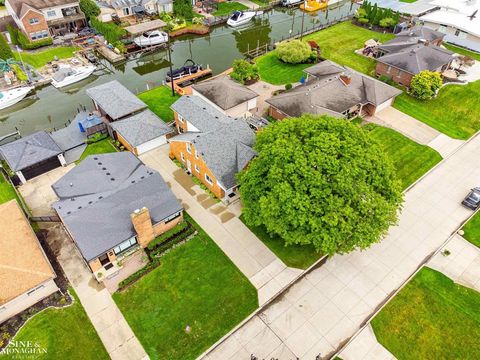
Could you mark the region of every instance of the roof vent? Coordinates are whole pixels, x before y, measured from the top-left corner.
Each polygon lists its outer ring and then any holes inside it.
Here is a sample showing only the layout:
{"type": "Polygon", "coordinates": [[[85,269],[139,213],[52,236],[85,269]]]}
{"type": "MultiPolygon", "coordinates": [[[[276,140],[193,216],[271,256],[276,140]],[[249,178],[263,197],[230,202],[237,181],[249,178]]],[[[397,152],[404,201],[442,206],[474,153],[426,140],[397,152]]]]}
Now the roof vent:
{"type": "Polygon", "coordinates": [[[82,207],[83,206],[79,206],[78,209],[81,209],[82,207]]]}
{"type": "Polygon", "coordinates": [[[104,166],[102,169],[103,170],[107,170],[104,166]]]}
{"type": "Polygon", "coordinates": [[[67,215],[71,214],[71,211],[69,211],[68,210],[67,215]]]}
{"type": "Polygon", "coordinates": [[[110,178],[111,181],[115,181],[115,178],[110,178]]]}
{"type": "Polygon", "coordinates": [[[92,204],[93,202],[94,201],[89,201],[88,204],[92,204]]]}
{"type": "Polygon", "coordinates": [[[75,198],[71,198],[71,201],[75,201],[75,198]]]}
{"type": "Polygon", "coordinates": [[[98,199],[103,199],[103,196],[99,196],[98,199]]]}
{"type": "Polygon", "coordinates": [[[69,187],[73,187],[73,183],[68,184],[71,186],[69,187]]]}
{"type": "Polygon", "coordinates": [[[92,159],[97,160],[98,160],[98,157],[95,157],[92,159]]]}
{"type": "Polygon", "coordinates": [[[111,173],[109,172],[107,172],[106,175],[111,175],[111,173]]]}
{"type": "Polygon", "coordinates": [[[141,176],[141,179],[144,179],[145,177],[146,176],[141,176]]]}
{"type": "Polygon", "coordinates": [[[203,110],[206,110],[206,107],[203,107],[203,110]]]}
{"type": "Polygon", "coordinates": [[[140,209],[138,209],[134,210],[135,215],[136,214],[139,214],[140,213],[140,209]]]}
{"type": "Polygon", "coordinates": [[[98,162],[98,165],[102,165],[102,162],[98,162]]]}

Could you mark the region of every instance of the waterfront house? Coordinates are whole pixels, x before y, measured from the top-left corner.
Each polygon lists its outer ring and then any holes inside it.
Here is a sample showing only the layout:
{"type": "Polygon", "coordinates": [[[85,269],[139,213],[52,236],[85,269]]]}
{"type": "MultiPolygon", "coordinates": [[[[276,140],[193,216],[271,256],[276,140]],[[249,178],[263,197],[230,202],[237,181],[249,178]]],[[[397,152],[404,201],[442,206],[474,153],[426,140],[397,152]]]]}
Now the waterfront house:
{"type": "Polygon", "coordinates": [[[154,238],[175,226],[183,219],[183,208],[159,173],[149,168],[130,152],[119,152],[107,154],[90,155],[54,184],[52,188],[59,199],[53,206],[92,272],[99,280],[115,273],[121,268],[121,261],[140,247],[145,248],[154,238]]]}
{"type": "Polygon", "coordinates": [[[54,36],[75,33],[86,26],[86,17],[80,9],[79,1],[71,0],[45,0],[41,1],[33,0],[5,0],[6,9],[17,25],[30,41],[37,41],[54,36]]]}
{"type": "Polygon", "coordinates": [[[111,15],[114,14],[120,18],[131,16],[147,14],[151,15],[156,14],[160,14],[163,12],[169,13],[173,12],[173,0],[106,0],[99,2],[101,8],[105,9],[103,12],[104,16],[101,17],[102,21],[111,21],[112,19],[111,15]],[[106,10],[110,8],[110,11],[106,10]]]}
{"type": "Polygon", "coordinates": [[[30,179],[45,173],[58,167],[66,165],[63,151],[48,132],[44,131],[39,131],[4,145],[0,146],[0,157],[6,162],[10,169],[18,176],[19,180],[23,185],[30,179]]]}
{"type": "Polygon", "coordinates": [[[56,275],[33,230],[16,200],[12,200],[0,205],[0,248],[0,323],[19,313],[59,290],[54,281],[56,275]]]}
{"type": "Polygon", "coordinates": [[[212,79],[200,82],[192,86],[192,95],[199,96],[224,113],[229,116],[236,117],[240,117],[249,115],[251,111],[256,110],[257,106],[258,94],[245,86],[233,80],[227,75],[221,75],[212,79]]]}
{"type": "Polygon", "coordinates": [[[182,162],[188,172],[199,180],[220,200],[228,202],[235,198],[237,194],[236,174],[245,168],[250,161],[256,154],[252,147],[254,142],[255,135],[253,131],[244,119],[229,117],[201,97],[192,95],[183,96],[172,105],[176,127],[180,134],[169,139],[171,156],[182,162]]]}
{"type": "Polygon", "coordinates": [[[346,67],[336,64],[328,59],[304,70],[308,76],[307,81],[303,84],[265,101],[270,105],[269,115],[278,120],[290,117],[298,117],[305,113],[314,114],[324,114],[341,118],[352,118],[358,115],[363,116],[371,116],[392,104],[395,98],[401,91],[389,85],[346,67]]]}

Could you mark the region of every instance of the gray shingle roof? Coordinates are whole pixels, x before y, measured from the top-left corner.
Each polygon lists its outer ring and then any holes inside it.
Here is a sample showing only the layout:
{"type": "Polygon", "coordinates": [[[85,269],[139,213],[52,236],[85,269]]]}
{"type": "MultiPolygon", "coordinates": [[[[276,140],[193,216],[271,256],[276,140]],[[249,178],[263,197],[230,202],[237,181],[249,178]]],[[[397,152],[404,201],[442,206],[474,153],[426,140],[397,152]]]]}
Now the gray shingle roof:
{"type": "Polygon", "coordinates": [[[224,110],[227,110],[239,105],[247,101],[255,98],[259,96],[258,94],[246,87],[233,80],[228,75],[222,75],[210,80],[203,81],[191,87],[195,90],[209,100],[224,110]]]}
{"type": "Polygon", "coordinates": [[[161,136],[173,132],[173,129],[166,124],[150,110],[145,110],[137,114],[115,122],[111,124],[112,128],[120,134],[132,146],[136,147],[161,136]]]}
{"type": "Polygon", "coordinates": [[[125,87],[117,81],[116,80],[94,87],[90,88],[86,90],[87,95],[101,107],[111,118],[115,120],[134,113],[140,110],[147,108],[147,105],[139,99],[125,87]]]}
{"type": "Polygon", "coordinates": [[[40,131],[4,145],[0,146],[0,152],[3,158],[8,164],[12,171],[19,171],[44,160],[46,160],[56,156],[62,153],[62,151],[49,134],[45,131],[40,131]]]}
{"type": "Polygon", "coordinates": [[[305,113],[316,114],[325,114],[338,117],[342,117],[343,112],[358,104],[371,103],[376,106],[400,94],[401,91],[382,82],[359,73],[349,68],[341,66],[328,60],[304,70],[313,77],[304,85],[297,86],[291,90],[279,95],[265,101],[289,116],[295,117],[300,116],[305,113]],[[346,84],[339,78],[343,74],[350,77],[350,84],[346,84]],[[315,75],[319,75],[318,79],[315,75]]]}
{"type": "Polygon", "coordinates": [[[154,224],[183,209],[159,173],[147,167],[130,152],[90,155],[52,186],[60,200],[53,205],[71,234],[85,259],[89,261],[95,258],[136,235],[129,215],[137,209],[144,207],[148,208],[154,224]]]}

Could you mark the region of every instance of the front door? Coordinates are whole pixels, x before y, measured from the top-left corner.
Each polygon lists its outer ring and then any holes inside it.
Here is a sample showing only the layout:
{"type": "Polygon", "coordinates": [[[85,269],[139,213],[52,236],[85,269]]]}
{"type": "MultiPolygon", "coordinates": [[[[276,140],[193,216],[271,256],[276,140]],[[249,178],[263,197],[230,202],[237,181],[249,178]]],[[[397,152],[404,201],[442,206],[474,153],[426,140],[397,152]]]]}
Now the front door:
{"type": "Polygon", "coordinates": [[[110,263],[110,262],[109,258],[107,254],[105,254],[101,256],[100,255],[99,260],[102,266],[104,266],[110,263]]]}
{"type": "Polygon", "coordinates": [[[187,159],[187,171],[190,173],[192,173],[191,166],[191,161],[187,159]]]}

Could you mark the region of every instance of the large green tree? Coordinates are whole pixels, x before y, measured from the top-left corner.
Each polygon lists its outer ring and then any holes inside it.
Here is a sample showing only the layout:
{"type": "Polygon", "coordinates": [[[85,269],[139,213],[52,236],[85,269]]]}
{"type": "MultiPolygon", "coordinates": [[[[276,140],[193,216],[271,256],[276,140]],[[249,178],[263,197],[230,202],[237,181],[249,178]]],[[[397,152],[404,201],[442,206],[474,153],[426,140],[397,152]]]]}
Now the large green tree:
{"type": "Polygon", "coordinates": [[[380,147],[363,128],[344,120],[325,116],[305,115],[299,118],[294,118],[272,124],[258,133],[255,146],[258,155],[238,177],[245,219],[248,224],[257,226],[264,225],[268,232],[279,235],[287,244],[313,244],[318,251],[328,254],[349,252],[357,248],[365,248],[380,240],[390,226],[397,222],[397,213],[402,201],[402,192],[392,164],[380,147]]]}
{"type": "Polygon", "coordinates": [[[100,15],[101,11],[95,1],[91,0],[80,0],[79,4],[82,11],[88,19],[94,18],[100,15]]]}
{"type": "Polygon", "coordinates": [[[410,94],[415,97],[421,100],[425,100],[433,98],[442,85],[442,77],[440,73],[425,70],[413,76],[410,86],[410,94]]]}
{"type": "Polygon", "coordinates": [[[0,34],[0,59],[6,60],[12,58],[13,58],[13,53],[6,39],[3,34],[0,34]]]}

